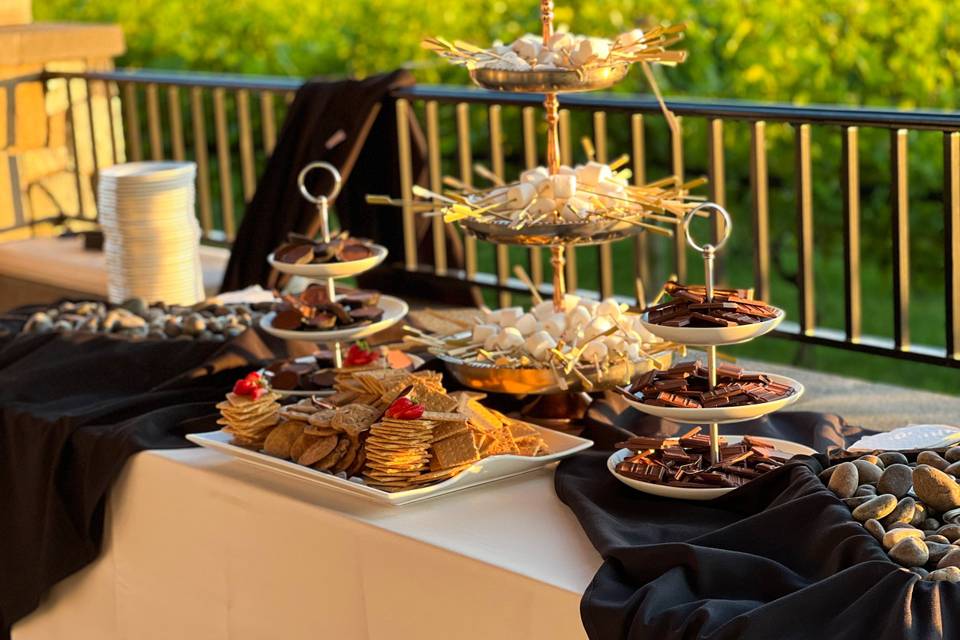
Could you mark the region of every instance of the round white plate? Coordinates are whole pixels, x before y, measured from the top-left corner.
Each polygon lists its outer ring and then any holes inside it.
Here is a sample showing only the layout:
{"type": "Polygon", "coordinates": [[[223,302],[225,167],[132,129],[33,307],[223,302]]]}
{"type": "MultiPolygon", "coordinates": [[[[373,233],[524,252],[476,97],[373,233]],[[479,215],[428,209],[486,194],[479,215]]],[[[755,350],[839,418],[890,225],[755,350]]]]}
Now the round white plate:
{"type": "MultiPolygon", "coordinates": [[[[711,500],[733,491],[735,487],[700,488],[676,487],[652,483],[631,479],[616,472],[615,468],[617,464],[632,454],[631,450],[624,448],[615,452],[608,458],[607,465],[608,469],[613,476],[626,485],[642,492],[663,497],[687,500],[711,500]]],[[[813,449],[795,442],[762,436],[755,437],[774,444],[778,450],[795,455],[812,455],[818,453],[813,449]]],[[[736,444],[743,439],[743,435],[723,435],[729,444],[736,444]]]]}
{"type": "Polygon", "coordinates": [[[729,327],[704,328],[692,327],[672,327],[652,323],[647,320],[648,314],[644,313],[642,317],[642,323],[646,329],[655,335],[669,341],[696,346],[725,345],[737,344],[749,341],[761,336],[773,330],[781,323],[785,316],[785,312],[781,309],[776,309],[779,314],[775,317],[759,323],[729,327]]]}
{"type": "Polygon", "coordinates": [[[325,343],[350,341],[367,337],[392,326],[402,319],[409,310],[407,303],[402,300],[391,296],[381,295],[378,305],[384,312],[382,319],[377,322],[364,325],[354,328],[347,328],[324,331],[300,331],[276,329],[270,325],[277,312],[272,311],[261,318],[260,327],[268,333],[285,340],[325,343]]]}
{"type": "Polygon", "coordinates": [[[632,400],[627,395],[623,396],[629,404],[641,412],[670,420],[676,422],[692,424],[713,423],[723,424],[750,420],[762,417],[792,404],[803,395],[804,387],[800,382],[788,377],[772,374],[766,374],[772,381],[788,385],[794,388],[795,392],[791,395],[778,400],[756,404],[730,407],[702,408],[684,408],[655,406],[632,400]]]}
{"type": "Polygon", "coordinates": [[[114,165],[100,170],[100,178],[110,181],[121,181],[152,182],[189,179],[193,179],[196,174],[196,165],[191,162],[161,161],[139,161],[114,165]]]}
{"type": "Polygon", "coordinates": [[[374,253],[367,258],[346,262],[337,262],[321,264],[291,264],[275,261],[273,252],[268,256],[268,260],[272,267],[278,271],[289,274],[312,278],[335,278],[352,276],[369,270],[379,265],[387,256],[388,250],[380,245],[374,244],[370,246],[374,253]]]}

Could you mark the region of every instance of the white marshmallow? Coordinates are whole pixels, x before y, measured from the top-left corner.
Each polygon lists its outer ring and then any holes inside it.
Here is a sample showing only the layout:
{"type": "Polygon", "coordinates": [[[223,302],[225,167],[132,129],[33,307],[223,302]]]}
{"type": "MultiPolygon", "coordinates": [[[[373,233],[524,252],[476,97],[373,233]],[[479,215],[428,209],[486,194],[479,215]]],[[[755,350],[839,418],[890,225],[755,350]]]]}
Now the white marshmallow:
{"type": "Polygon", "coordinates": [[[577,180],[575,175],[563,174],[558,174],[549,177],[552,186],[554,198],[571,198],[576,194],[577,180]]]}
{"type": "Polygon", "coordinates": [[[593,362],[595,360],[603,361],[607,358],[608,352],[606,344],[600,340],[595,340],[584,347],[581,357],[581,361],[593,362]]]}
{"type": "Polygon", "coordinates": [[[476,342],[485,342],[488,337],[495,336],[499,333],[500,329],[496,324],[478,324],[473,327],[472,334],[472,339],[476,342]]]}
{"type": "Polygon", "coordinates": [[[595,186],[610,178],[612,173],[608,165],[592,161],[576,169],[576,175],[578,183],[588,187],[595,186]]]}
{"type": "Polygon", "coordinates": [[[487,337],[484,342],[483,348],[488,351],[493,351],[498,348],[498,344],[499,334],[495,334],[487,337]]]}
{"type": "Polygon", "coordinates": [[[520,175],[520,181],[524,183],[531,182],[535,184],[538,184],[549,178],[548,170],[544,167],[541,166],[523,171],[520,175]]]}
{"type": "Polygon", "coordinates": [[[607,331],[614,326],[613,322],[608,318],[604,316],[594,317],[584,330],[584,335],[586,339],[590,339],[607,331]]]}
{"type": "Polygon", "coordinates": [[[512,50],[521,58],[528,60],[536,60],[540,51],[542,43],[541,39],[531,35],[527,35],[516,40],[511,46],[512,50]]]}
{"type": "Polygon", "coordinates": [[[530,335],[525,341],[524,346],[534,359],[541,360],[546,356],[548,350],[556,346],[556,342],[552,336],[545,331],[541,330],[530,335]]]}
{"type": "Polygon", "coordinates": [[[566,202],[561,212],[562,217],[569,222],[578,222],[587,218],[592,212],[592,208],[589,203],[579,198],[571,197],[566,202]]]}
{"type": "Polygon", "coordinates": [[[548,45],[552,50],[557,51],[561,49],[570,49],[573,45],[575,41],[573,35],[567,32],[560,33],[556,32],[548,39],[548,45]]]}
{"type": "Polygon", "coordinates": [[[626,350],[625,354],[628,359],[635,361],[640,359],[640,355],[641,345],[636,342],[628,342],[626,345],[626,350]]]}
{"type": "Polygon", "coordinates": [[[609,353],[622,353],[626,350],[627,342],[624,338],[614,334],[604,338],[603,341],[609,353]]]}
{"type": "Polygon", "coordinates": [[[564,314],[553,314],[550,318],[543,322],[543,329],[555,339],[559,339],[563,334],[566,327],[566,320],[564,314]]]}
{"type": "Polygon", "coordinates": [[[551,213],[556,210],[556,203],[551,197],[539,197],[527,211],[533,216],[538,216],[542,214],[551,213]]]}
{"type": "Polygon", "coordinates": [[[610,41],[600,38],[585,38],[579,42],[570,57],[572,63],[577,66],[582,66],[594,60],[604,60],[609,56],[610,50],[610,41]]]}
{"type": "Polygon", "coordinates": [[[561,60],[560,55],[547,48],[542,48],[537,58],[538,64],[537,66],[554,67],[558,66],[561,60]]]}
{"type": "Polygon", "coordinates": [[[531,311],[535,318],[542,321],[549,318],[554,313],[554,309],[552,300],[544,300],[544,301],[534,306],[531,311]]]}
{"type": "Polygon", "coordinates": [[[620,34],[616,39],[618,44],[623,47],[630,46],[644,38],[644,33],[642,29],[633,29],[633,30],[620,34]]]}
{"type": "Polygon", "coordinates": [[[564,294],[563,303],[562,303],[564,311],[569,311],[576,307],[579,304],[581,299],[578,295],[568,293],[564,294]]]}
{"type": "Polygon", "coordinates": [[[589,324],[592,318],[590,312],[583,306],[576,306],[567,314],[567,325],[572,328],[579,329],[589,324]]]}
{"type": "Polygon", "coordinates": [[[527,182],[523,182],[509,187],[507,194],[507,201],[513,206],[519,208],[526,207],[533,199],[536,195],[537,191],[535,184],[527,182]]]}
{"type": "Polygon", "coordinates": [[[561,165],[558,170],[558,175],[576,175],[576,170],[568,165],[561,165]]]}
{"type": "Polygon", "coordinates": [[[514,327],[508,327],[496,337],[498,347],[504,350],[514,349],[524,344],[524,340],[522,334],[514,327]]]}
{"type": "Polygon", "coordinates": [[[526,313],[517,320],[514,327],[524,336],[530,335],[532,333],[538,328],[538,322],[534,315],[530,313],[526,313]]]}
{"type": "Polygon", "coordinates": [[[597,314],[603,316],[607,316],[614,320],[620,319],[622,312],[620,304],[615,300],[611,298],[601,301],[597,308],[597,314]]]}
{"type": "Polygon", "coordinates": [[[516,306],[503,308],[495,312],[496,322],[502,327],[511,327],[524,314],[522,307],[516,306]]]}

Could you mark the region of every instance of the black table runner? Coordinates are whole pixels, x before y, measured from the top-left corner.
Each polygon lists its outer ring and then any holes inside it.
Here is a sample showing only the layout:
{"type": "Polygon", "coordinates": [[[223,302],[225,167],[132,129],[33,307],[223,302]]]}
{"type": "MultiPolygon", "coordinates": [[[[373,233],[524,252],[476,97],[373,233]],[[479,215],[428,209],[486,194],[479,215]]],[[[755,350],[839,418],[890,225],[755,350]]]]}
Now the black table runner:
{"type": "MultiPolygon", "coordinates": [[[[595,440],[595,448],[562,463],[556,473],[558,496],[571,508],[605,561],[581,599],[581,617],[591,640],[623,638],[664,640],[678,638],[740,639],[801,638],[948,638],[960,633],[960,585],[926,582],[890,561],[877,541],[852,519],[848,509],[815,477],[827,460],[822,455],[776,470],[717,500],[702,502],[670,500],[637,492],[610,476],[605,464],[614,444],[630,434],[676,433],[684,428],[625,409],[620,398],[594,404],[590,414],[591,424],[585,436],[595,440]]],[[[721,426],[721,432],[784,438],[819,449],[851,443],[864,432],[843,423],[838,417],[805,412],[786,412],[748,423],[721,426]]]]}
{"type": "MultiPolygon", "coordinates": [[[[145,449],[167,449],[193,446],[182,437],[187,433],[217,429],[214,405],[234,381],[264,360],[285,352],[285,345],[250,330],[225,343],[186,340],[134,341],[103,335],[0,335],[0,639],[8,638],[12,624],[35,609],[44,593],[54,584],[97,558],[102,540],[107,492],[130,456],[145,449]]],[[[21,318],[11,317],[8,328],[16,329],[21,318]]]]}

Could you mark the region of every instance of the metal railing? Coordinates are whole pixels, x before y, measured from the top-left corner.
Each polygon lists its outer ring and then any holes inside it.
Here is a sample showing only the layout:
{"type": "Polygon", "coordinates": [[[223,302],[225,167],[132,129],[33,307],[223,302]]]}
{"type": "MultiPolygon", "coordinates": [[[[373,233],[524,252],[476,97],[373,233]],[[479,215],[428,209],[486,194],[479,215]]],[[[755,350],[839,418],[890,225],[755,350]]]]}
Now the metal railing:
{"type": "MultiPolygon", "coordinates": [[[[676,132],[660,129],[665,145],[651,146],[660,107],[651,96],[576,94],[561,96],[561,162],[573,164],[577,125],[591,138],[598,161],[613,157],[611,139],[630,153],[633,179],[642,184],[652,173],[685,175],[695,163],[685,153],[695,123],[705,138],[700,163],[709,180],[708,197],[717,203],[748,202],[749,224],[738,224],[741,233],[748,234],[753,286],[759,298],[784,294],[773,290],[771,222],[791,218],[795,265],[794,323],[784,323],[777,333],[804,342],[960,368],[960,113],[828,106],[799,106],[723,100],[668,100],[683,125],[676,132]],[[910,344],[911,304],[908,136],[909,131],[925,131],[942,137],[943,329],[940,344],[910,344]],[[887,336],[868,335],[863,329],[864,294],[862,290],[860,141],[862,132],[877,130],[889,137],[889,249],[890,290],[870,293],[868,299],[892,306],[893,331],[887,336]],[[837,174],[830,176],[842,209],[842,320],[834,328],[819,321],[814,266],[818,259],[814,230],[814,163],[811,152],[814,133],[839,137],[842,145],[837,174]],[[772,210],[769,131],[772,126],[790,129],[792,175],[778,182],[778,194],[787,193],[794,211],[772,210]],[[728,184],[726,128],[746,129],[750,135],[733,141],[750,156],[747,183],[728,184]]],[[[284,110],[302,81],[290,78],[139,71],[61,73],[23,78],[17,82],[67,80],[67,88],[84,86],[89,101],[94,86],[122,105],[122,128],[110,120],[111,154],[105,158],[93,151],[95,170],[108,163],[145,159],[189,159],[198,162],[198,215],[206,241],[229,244],[235,234],[240,210],[253,195],[259,171],[273,149],[284,110]]],[[[394,195],[410,201],[413,181],[413,134],[407,116],[412,113],[425,130],[428,187],[440,191],[445,172],[473,185],[476,160],[482,160],[498,176],[509,179],[517,170],[538,165],[541,96],[497,93],[444,86],[417,86],[397,91],[392,97],[400,125],[398,159],[404,193],[394,195]]],[[[528,289],[510,275],[513,263],[524,263],[536,284],[549,293],[542,251],[491,247],[464,236],[464,264],[449,264],[442,219],[434,218],[432,230],[433,263],[424,265],[417,253],[413,208],[402,210],[405,254],[395,268],[443,279],[466,280],[497,291],[502,305],[528,289]]],[[[670,272],[685,280],[689,271],[681,234],[668,241],[641,234],[619,244],[569,251],[567,274],[568,288],[586,290],[585,279],[595,279],[595,291],[604,296],[627,293],[617,286],[625,271],[649,284],[670,272]]],[[[89,122],[81,125],[70,111],[74,166],[81,166],[79,135],[94,135],[93,102],[86,109],[89,122]]],[[[16,82],[0,86],[12,97],[16,82]]],[[[15,144],[12,127],[8,126],[8,146],[15,144]]]]}

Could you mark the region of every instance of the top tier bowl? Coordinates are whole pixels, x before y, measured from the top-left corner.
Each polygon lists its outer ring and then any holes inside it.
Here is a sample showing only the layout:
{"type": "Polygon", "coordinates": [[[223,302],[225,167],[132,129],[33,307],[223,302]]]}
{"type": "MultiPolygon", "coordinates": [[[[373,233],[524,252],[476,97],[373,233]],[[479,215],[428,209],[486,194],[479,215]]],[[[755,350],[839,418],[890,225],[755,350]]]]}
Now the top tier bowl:
{"type": "Polygon", "coordinates": [[[562,93],[594,91],[609,88],[624,78],[630,68],[627,62],[594,67],[587,70],[554,69],[525,71],[485,68],[477,68],[470,70],[470,76],[477,85],[484,89],[507,92],[546,93],[562,93]]]}

